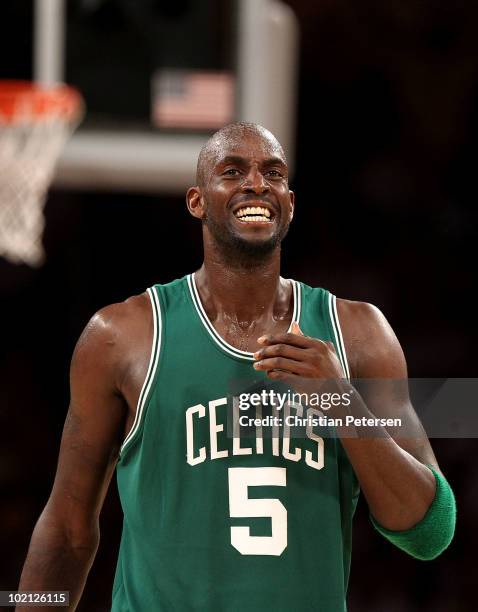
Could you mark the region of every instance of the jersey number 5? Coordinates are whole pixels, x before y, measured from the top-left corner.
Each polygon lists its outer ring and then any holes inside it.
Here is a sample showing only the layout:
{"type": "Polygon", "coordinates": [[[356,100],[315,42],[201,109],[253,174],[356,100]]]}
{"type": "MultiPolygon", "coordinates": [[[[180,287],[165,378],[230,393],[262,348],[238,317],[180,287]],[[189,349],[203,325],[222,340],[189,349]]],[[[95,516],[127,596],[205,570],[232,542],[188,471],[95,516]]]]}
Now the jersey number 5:
{"type": "Polygon", "coordinates": [[[255,486],[286,486],[286,468],[272,467],[258,467],[254,468],[228,468],[230,518],[245,517],[267,517],[271,519],[271,536],[250,536],[250,526],[231,526],[231,545],[244,555],[271,555],[280,556],[287,546],[287,510],[279,499],[272,498],[250,499],[248,495],[248,487],[255,486]]]}

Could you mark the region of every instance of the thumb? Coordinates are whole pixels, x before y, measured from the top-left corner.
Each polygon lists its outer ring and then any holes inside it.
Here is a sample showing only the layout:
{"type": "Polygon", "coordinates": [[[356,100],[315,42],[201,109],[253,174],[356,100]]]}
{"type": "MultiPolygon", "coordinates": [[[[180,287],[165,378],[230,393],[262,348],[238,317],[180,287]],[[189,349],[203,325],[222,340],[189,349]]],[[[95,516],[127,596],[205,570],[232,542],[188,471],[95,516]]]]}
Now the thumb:
{"type": "Polygon", "coordinates": [[[299,335],[304,336],[304,335],[297,322],[293,322],[291,328],[291,332],[297,335],[299,335]]]}

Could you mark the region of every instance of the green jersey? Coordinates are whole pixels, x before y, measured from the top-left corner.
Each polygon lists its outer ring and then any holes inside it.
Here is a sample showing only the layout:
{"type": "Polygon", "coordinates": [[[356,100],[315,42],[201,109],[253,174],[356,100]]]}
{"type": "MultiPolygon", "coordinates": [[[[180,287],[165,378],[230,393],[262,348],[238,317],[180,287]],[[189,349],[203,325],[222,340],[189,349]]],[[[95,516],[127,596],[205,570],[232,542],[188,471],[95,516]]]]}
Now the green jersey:
{"type": "MultiPolygon", "coordinates": [[[[271,388],[264,373],[253,370],[253,354],[236,348],[221,338],[207,318],[192,274],[184,278],[148,289],[154,320],[153,344],[148,372],[141,391],[135,421],[122,447],[117,468],[118,489],[124,514],[123,530],[114,586],[112,610],[116,612],[189,611],[222,612],[272,611],[277,612],[344,612],[350,563],[352,519],[358,495],[358,483],[339,439],[321,435],[323,427],[304,424],[303,435],[291,437],[287,419],[267,425],[264,415],[271,388]],[[248,397],[258,418],[243,436],[237,420],[243,398],[248,397]]],[[[294,297],[293,321],[297,321],[305,335],[333,342],[347,377],[348,369],[334,298],[327,290],[292,281],[294,297]]],[[[282,407],[273,406],[282,417],[319,415],[321,410],[285,400],[282,407]]]]}

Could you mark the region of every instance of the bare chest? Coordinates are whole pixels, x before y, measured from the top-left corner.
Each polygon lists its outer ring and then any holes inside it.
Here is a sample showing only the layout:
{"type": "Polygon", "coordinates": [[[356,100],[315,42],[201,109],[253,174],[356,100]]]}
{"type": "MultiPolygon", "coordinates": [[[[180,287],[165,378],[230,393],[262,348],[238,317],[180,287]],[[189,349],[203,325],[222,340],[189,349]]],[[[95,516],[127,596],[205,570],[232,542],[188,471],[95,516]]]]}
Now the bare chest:
{"type": "Polygon", "coordinates": [[[241,321],[236,318],[225,315],[217,318],[213,325],[218,334],[229,344],[242,351],[254,352],[262,347],[257,341],[261,336],[266,335],[279,334],[287,332],[290,326],[291,320],[291,314],[288,314],[278,320],[271,317],[267,320],[263,320],[241,321]]]}

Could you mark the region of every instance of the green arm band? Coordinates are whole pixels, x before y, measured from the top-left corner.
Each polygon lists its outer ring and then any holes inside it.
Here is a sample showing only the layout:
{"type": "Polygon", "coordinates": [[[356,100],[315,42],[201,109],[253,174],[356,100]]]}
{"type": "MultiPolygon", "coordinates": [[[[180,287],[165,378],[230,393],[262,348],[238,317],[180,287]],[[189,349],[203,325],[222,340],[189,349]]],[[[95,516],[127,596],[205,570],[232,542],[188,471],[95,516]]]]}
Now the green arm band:
{"type": "Polygon", "coordinates": [[[456,504],[453,492],[445,477],[431,466],[427,466],[433,472],[436,482],[436,491],[434,499],[424,517],[412,528],[402,531],[391,531],[378,524],[370,513],[370,518],[373,525],[380,533],[392,543],[412,556],[421,560],[431,560],[440,555],[450,544],[454,535],[456,520],[456,504]]]}

